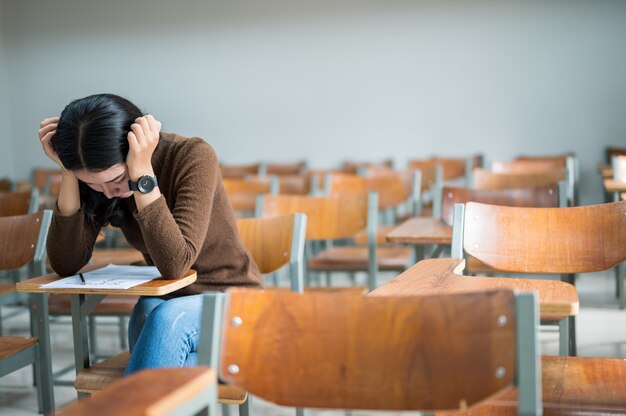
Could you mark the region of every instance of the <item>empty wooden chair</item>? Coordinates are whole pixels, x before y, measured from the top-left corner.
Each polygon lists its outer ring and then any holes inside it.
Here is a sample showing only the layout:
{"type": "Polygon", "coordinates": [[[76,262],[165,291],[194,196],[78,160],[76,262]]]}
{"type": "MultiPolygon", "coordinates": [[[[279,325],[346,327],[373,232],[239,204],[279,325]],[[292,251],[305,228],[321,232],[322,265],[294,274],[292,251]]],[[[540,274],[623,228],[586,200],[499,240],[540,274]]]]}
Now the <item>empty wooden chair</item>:
{"type": "Polygon", "coordinates": [[[279,405],[306,408],[412,411],[420,410],[461,409],[471,407],[495,394],[517,387],[519,395],[518,414],[539,416],[541,407],[536,304],[533,294],[514,295],[511,291],[500,291],[439,296],[365,297],[342,293],[293,294],[284,291],[230,290],[225,294],[206,294],[198,362],[218,369],[220,379],[279,405]]]}
{"type": "Polygon", "coordinates": [[[274,216],[300,212],[307,214],[307,241],[327,241],[353,239],[363,228],[367,229],[367,246],[330,246],[318,253],[310,256],[307,263],[308,271],[325,272],[343,271],[348,272],[365,271],[368,275],[368,287],[376,288],[379,270],[404,270],[412,261],[412,250],[402,247],[377,247],[376,241],[378,208],[378,196],[374,193],[351,193],[325,196],[269,195],[260,196],[257,202],[257,217],[274,216]]]}
{"type": "Polygon", "coordinates": [[[267,162],[263,163],[262,171],[267,175],[285,176],[298,175],[302,175],[306,172],[308,164],[304,160],[291,163],[271,163],[267,162]]]}
{"type": "Polygon", "coordinates": [[[211,416],[217,415],[215,401],[217,385],[216,371],[204,366],[199,366],[194,368],[176,369],[153,369],[140,371],[130,376],[117,380],[97,395],[71,404],[55,412],[56,416],[113,415],[136,416],[169,416],[173,414],[184,416],[194,416],[204,409],[208,409],[211,416]]]}
{"type": "MultiPolygon", "coordinates": [[[[459,203],[476,202],[495,205],[522,207],[567,207],[567,199],[565,183],[561,182],[558,186],[557,184],[527,188],[503,189],[477,189],[446,187],[442,189],[441,200],[441,214],[435,214],[435,218],[440,218],[445,225],[451,227],[453,223],[454,206],[459,203]]],[[[498,271],[473,257],[468,255],[466,259],[466,273],[472,273],[492,274],[498,271]]]]}
{"type": "MultiPolygon", "coordinates": [[[[466,253],[495,269],[508,272],[568,275],[573,284],[575,274],[608,270],[621,264],[626,258],[626,200],[622,202],[570,208],[539,208],[507,207],[475,203],[459,204],[455,206],[452,257],[461,258],[466,253]]],[[[574,316],[570,319],[570,352],[575,355],[575,335],[574,316]]],[[[621,280],[619,297],[620,305],[624,306],[623,284],[621,280]]]]}
{"type": "Polygon", "coordinates": [[[492,189],[519,188],[541,186],[555,184],[565,179],[565,170],[554,170],[531,173],[498,173],[476,167],[473,171],[472,186],[477,189],[492,189]]]}
{"type": "Polygon", "coordinates": [[[227,165],[220,162],[220,170],[222,178],[235,179],[242,179],[250,175],[264,175],[261,163],[246,164],[240,165],[227,165]]]}
{"type": "MultiPolygon", "coordinates": [[[[51,211],[43,211],[37,213],[6,217],[0,217],[0,270],[12,270],[21,268],[28,264],[32,264],[34,269],[42,275],[45,271],[45,242],[52,213],[51,211]]],[[[36,337],[15,337],[1,336],[0,341],[0,377],[33,363],[35,369],[34,373],[40,412],[51,412],[54,408],[54,394],[52,386],[51,371],[51,364],[48,360],[40,351],[39,344],[40,340],[36,337]]],[[[42,310],[47,310],[46,297],[36,295],[33,299],[33,306],[42,310]]],[[[48,334],[40,334],[42,342],[48,342],[48,334]]]]}
{"type": "Polygon", "coordinates": [[[394,164],[392,159],[387,159],[379,162],[355,161],[344,161],[338,173],[353,174],[358,174],[364,169],[368,170],[371,174],[382,174],[394,172],[393,171],[394,164]]]}
{"type": "MultiPolygon", "coordinates": [[[[583,415],[626,414],[626,361],[620,358],[602,358],[543,356],[541,360],[541,392],[544,415],[567,415],[576,416],[583,415]]],[[[369,294],[369,297],[450,295],[464,293],[474,293],[506,289],[521,292],[533,292],[537,294],[541,317],[556,313],[566,314],[578,307],[578,300],[574,289],[571,285],[558,281],[545,281],[528,279],[471,277],[461,275],[464,263],[463,259],[440,258],[421,261],[399,276],[369,294]],[[569,298],[561,296],[561,288],[570,292],[574,295],[569,298]]],[[[488,400],[468,411],[452,412],[436,412],[440,416],[463,415],[508,415],[525,414],[518,411],[515,391],[511,390],[488,400]]]]}
{"type": "Polygon", "coordinates": [[[269,193],[276,194],[279,190],[279,184],[277,176],[266,176],[249,176],[242,179],[223,179],[222,182],[230,203],[233,209],[238,216],[251,216],[254,214],[257,195],[269,193]]]}

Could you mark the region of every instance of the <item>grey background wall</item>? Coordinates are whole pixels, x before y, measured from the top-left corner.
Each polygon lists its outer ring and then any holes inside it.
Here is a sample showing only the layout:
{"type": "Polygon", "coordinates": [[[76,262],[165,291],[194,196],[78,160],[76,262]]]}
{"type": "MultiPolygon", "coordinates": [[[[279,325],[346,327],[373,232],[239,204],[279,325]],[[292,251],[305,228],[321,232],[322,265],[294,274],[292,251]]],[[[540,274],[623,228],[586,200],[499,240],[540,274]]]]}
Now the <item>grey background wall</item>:
{"type": "Polygon", "coordinates": [[[0,0],[1,24],[0,75],[0,138],[2,145],[0,173],[26,177],[33,166],[48,164],[37,144],[36,129],[41,118],[59,113],[71,99],[102,91],[124,95],[164,122],[164,130],[202,137],[213,145],[224,162],[308,159],[313,166],[330,167],[345,159],[380,159],[392,156],[401,168],[408,158],[435,155],[461,156],[483,150],[488,160],[509,159],[520,153],[553,154],[574,150],[581,158],[583,204],[601,201],[601,187],[595,169],[607,144],[626,146],[626,1],[520,1],[290,0],[176,0],[110,0],[103,2],[77,0],[0,0]]]}
{"type": "MultiPolygon", "coordinates": [[[[13,142],[11,139],[11,133],[10,122],[11,122],[8,92],[8,80],[7,75],[8,65],[7,61],[8,57],[6,50],[7,45],[5,40],[3,19],[0,19],[0,177],[10,176],[14,176],[13,151],[13,142]]],[[[0,1],[0,16],[5,16],[4,3],[0,1]]]]}

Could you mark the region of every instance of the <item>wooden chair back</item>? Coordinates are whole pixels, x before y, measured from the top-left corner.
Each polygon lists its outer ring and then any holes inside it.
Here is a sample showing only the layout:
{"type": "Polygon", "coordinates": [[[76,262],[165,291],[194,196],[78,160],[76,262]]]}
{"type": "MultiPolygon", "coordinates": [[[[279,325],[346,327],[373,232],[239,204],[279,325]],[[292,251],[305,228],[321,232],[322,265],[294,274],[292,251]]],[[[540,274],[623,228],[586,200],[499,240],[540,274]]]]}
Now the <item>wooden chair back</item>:
{"type": "Polygon", "coordinates": [[[0,178],[0,192],[9,192],[13,189],[13,185],[12,181],[8,178],[0,178]]]}
{"type": "Polygon", "coordinates": [[[307,161],[299,161],[292,163],[264,163],[264,170],[266,175],[275,175],[279,176],[288,175],[300,175],[304,174],[307,168],[307,161]]]}
{"type": "Polygon", "coordinates": [[[287,265],[291,266],[290,275],[292,282],[292,288],[296,291],[301,291],[303,286],[303,261],[306,230],[306,216],[302,214],[291,214],[273,217],[237,219],[237,225],[240,237],[245,247],[258,266],[261,273],[266,274],[272,273],[287,265]]]}
{"type": "Polygon", "coordinates": [[[48,183],[48,177],[52,175],[60,175],[61,173],[60,169],[38,168],[33,168],[32,174],[31,183],[33,187],[37,188],[42,195],[46,195],[46,187],[48,183]]]}
{"type": "Polygon", "coordinates": [[[342,165],[340,169],[341,173],[350,174],[358,174],[364,170],[366,170],[372,174],[384,174],[388,173],[393,172],[393,159],[388,159],[378,162],[367,162],[349,161],[345,161],[342,165]]]}
{"type": "Polygon", "coordinates": [[[561,170],[566,168],[566,160],[556,159],[531,159],[527,160],[501,161],[494,161],[492,164],[492,171],[498,173],[517,173],[524,174],[544,172],[556,170],[561,170]]]}
{"type": "Polygon", "coordinates": [[[455,180],[467,177],[472,168],[482,167],[483,159],[482,155],[477,155],[467,158],[453,158],[433,157],[429,159],[419,159],[409,160],[408,165],[408,170],[422,169],[422,170],[434,167],[435,166],[441,166],[442,172],[442,179],[446,181],[455,180]]]}
{"type": "Polygon", "coordinates": [[[48,210],[35,213],[22,215],[4,217],[0,217],[0,270],[10,270],[20,268],[31,262],[37,262],[41,264],[45,262],[45,252],[44,248],[46,236],[52,213],[48,210]]]}
{"type": "Polygon", "coordinates": [[[613,156],[618,156],[625,155],[626,157],[626,148],[624,147],[620,147],[608,146],[605,151],[605,159],[607,164],[610,164],[613,156]]]}
{"type": "Polygon", "coordinates": [[[220,170],[222,178],[235,179],[242,179],[250,175],[259,175],[263,174],[260,163],[247,164],[241,165],[226,165],[220,163],[220,170]]]}
{"type": "Polygon", "coordinates": [[[603,271],[622,263],[626,258],[626,201],[580,207],[548,208],[507,207],[470,202],[464,206],[459,204],[455,208],[452,257],[462,257],[462,250],[493,268],[510,272],[570,274],[603,271]]]}
{"type": "Polygon", "coordinates": [[[442,191],[442,209],[441,220],[449,226],[453,226],[453,220],[454,206],[459,203],[476,202],[495,205],[526,207],[560,207],[563,203],[564,197],[560,198],[562,192],[557,184],[530,188],[498,189],[475,189],[456,187],[444,187],[442,191]]]}
{"type": "Polygon", "coordinates": [[[21,215],[36,212],[38,208],[39,193],[37,189],[23,191],[0,193],[0,217],[21,215]]]}
{"type": "Polygon", "coordinates": [[[408,176],[401,173],[392,172],[380,175],[361,176],[346,174],[327,174],[324,183],[325,194],[358,193],[377,192],[379,200],[378,205],[380,210],[397,207],[402,204],[407,202],[412,195],[412,185],[408,176]]]}
{"type": "Polygon", "coordinates": [[[480,168],[474,168],[472,182],[474,188],[479,189],[494,189],[517,188],[522,188],[542,186],[556,184],[565,179],[565,170],[563,169],[532,173],[498,173],[480,168]]]}
{"type": "Polygon", "coordinates": [[[249,176],[241,179],[227,178],[222,180],[228,199],[232,207],[235,212],[249,213],[253,213],[255,209],[256,199],[257,195],[269,193],[278,193],[278,179],[275,177],[269,177],[249,176]]]}
{"type": "MultiPolygon", "coordinates": [[[[535,340],[538,320],[533,294],[525,294],[528,308],[518,307],[517,297],[510,291],[499,291],[416,297],[367,297],[339,292],[294,294],[283,290],[230,290],[225,294],[205,295],[205,307],[199,357],[201,363],[215,365],[223,381],[245,389],[255,395],[280,405],[310,408],[388,410],[424,410],[463,409],[515,385],[518,368],[524,384],[519,396],[526,404],[529,390],[539,390],[536,385],[539,365],[535,340]],[[517,348],[522,332],[530,338],[526,349],[517,348]],[[212,349],[212,345],[221,345],[219,355],[212,349]],[[529,322],[515,324],[523,315],[529,322]],[[523,357],[528,360],[526,365],[519,364],[523,357]],[[533,381],[526,384],[531,373],[533,381]],[[204,342],[207,332],[210,342],[204,342]]],[[[534,400],[534,408],[538,411],[540,401],[534,400]]]]}
{"type": "Polygon", "coordinates": [[[306,234],[307,240],[328,240],[350,238],[354,237],[358,232],[366,227],[368,223],[368,209],[373,209],[368,204],[368,193],[351,193],[325,196],[279,195],[262,195],[257,198],[257,217],[269,217],[297,213],[304,213],[307,218],[307,225],[306,234]]]}
{"type": "Polygon", "coordinates": [[[290,175],[282,175],[278,176],[279,186],[279,193],[283,194],[302,195],[307,195],[311,193],[313,188],[312,183],[312,177],[307,172],[306,174],[290,175]]]}

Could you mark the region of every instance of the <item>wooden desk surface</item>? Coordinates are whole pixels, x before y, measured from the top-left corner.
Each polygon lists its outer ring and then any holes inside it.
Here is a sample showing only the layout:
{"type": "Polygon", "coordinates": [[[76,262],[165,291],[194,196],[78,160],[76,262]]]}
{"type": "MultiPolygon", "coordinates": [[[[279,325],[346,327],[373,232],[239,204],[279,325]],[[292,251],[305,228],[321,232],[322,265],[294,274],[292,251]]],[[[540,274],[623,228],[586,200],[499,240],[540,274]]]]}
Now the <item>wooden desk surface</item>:
{"type": "Polygon", "coordinates": [[[604,186],[606,191],[611,192],[626,192],[626,182],[613,180],[614,179],[605,179],[604,182],[604,186]]]}
{"type": "MultiPolygon", "coordinates": [[[[16,289],[18,292],[41,293],[89,294],[112,295],[147,296],[160,296],[168,294],[187,286],[195,282],[197,278],[197,272],[191,269],[178,279],[170,280],[156,279],[146,283],[123,290],[105,289],[72,288],[56,289],[52,289],[42,288],[41,286],[55,281],[62,278],[56,274],[51,274],[22,281],[16,284],[16,289]]],[[[91,270],[98,267],[93,267],[85,268],[82,272],[91,270]]]]}
{"type": "Polygon", "coordinates": [[[424,244],[451,244],[452,240],[452,227],[446,225],[441,220],[430,217],[414,217],[407,220],[391,231],[386,237],[388,242],[397,243],[424,244]]]}
{"type": "Polygon", "coordinates": [[[424,260],[416,264],[391,281],[371,292],[368,296],[387,296],[420,295],[467,292],[495,289],[512,289],[522,292],[537,291],[539,300],[541,318],[545,320],[557,320],[567,316],[573,316],[577,314],[579,309],[579,301],[575,287],[571,284],[559,281],[516,278],[479,277],[461,275],[465,265],[465,261],[461,259],[440,258],[424,260]]]}

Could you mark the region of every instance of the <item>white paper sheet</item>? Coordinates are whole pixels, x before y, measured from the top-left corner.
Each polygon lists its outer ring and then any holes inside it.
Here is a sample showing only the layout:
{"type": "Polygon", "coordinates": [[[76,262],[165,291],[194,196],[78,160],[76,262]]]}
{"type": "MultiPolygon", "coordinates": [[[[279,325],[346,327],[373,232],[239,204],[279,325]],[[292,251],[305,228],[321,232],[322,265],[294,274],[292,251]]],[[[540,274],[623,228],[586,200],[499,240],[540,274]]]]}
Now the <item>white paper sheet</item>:
{"type": "Polygon", "coordinates": [[[156,267],[152,266],[134,266],[109,264],[108,266],[88,272],[82,274],[86,283],[82,283],[78,275],[67,277],[40,287],[44,288],[49,288],[60,289],[64,288],[113,289],[127,289],[155,279],[161,276],[156,267]]]}

